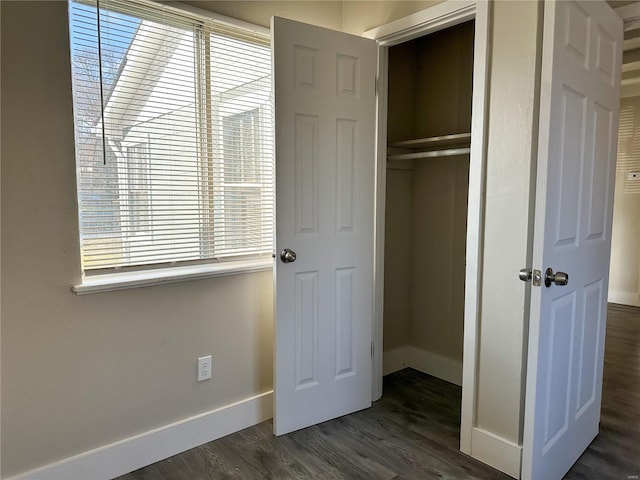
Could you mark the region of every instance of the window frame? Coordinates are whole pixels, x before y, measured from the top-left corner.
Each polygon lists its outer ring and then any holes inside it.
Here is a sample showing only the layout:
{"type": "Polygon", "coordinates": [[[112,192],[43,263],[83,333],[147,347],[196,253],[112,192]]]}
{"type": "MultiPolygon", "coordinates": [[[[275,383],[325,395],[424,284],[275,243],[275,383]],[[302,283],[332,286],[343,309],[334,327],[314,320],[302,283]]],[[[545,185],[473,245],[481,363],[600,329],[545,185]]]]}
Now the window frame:
{"type": "MultiPolygon", "coordinates": [[[[265,255],[246,258],[241,255],[228,259],[201,259],[189,261],[171,262],[155,265],[139,265],[91,270],[86,272],[83,267],[81,282],[72,286],[72,291],[79,295],[164,284],[206,278],[273,270],[273,254],[265,255]]],[[[175,6],[163,4],[161,8],[166,11],[181,16],[186,16],[195,22],[202,21],[213,21],[222,25],[243,30],[271,39],[270,29],[188,5],[175,6]]],[[[260,121],[267,113],[262,105],[254,109],[260,121]]],[[[273,205],[275,210],[275,158],[273,158],[273,205]]],[[[145,143],[149,155],[149,138],[145,141],[133,142],[127,148],[145,143]]],[[[128,191],[126,197],[128,205],[132,194],[128,191]]],[[[275,231],[275,215],[270,227],[275,231]]],[[[126,176],[127,188],[130,183],[128,170],[126,176]]],[[[147,222],[154,222],[150,215],[147,222]]],[[[211,231],[210,235],[215,236],[215,231],[211,231]]],[[[78,240],[82,239],[78,230],[78,240]]],[[[127,162],[127,171],[130,163],[127,162]]]]}

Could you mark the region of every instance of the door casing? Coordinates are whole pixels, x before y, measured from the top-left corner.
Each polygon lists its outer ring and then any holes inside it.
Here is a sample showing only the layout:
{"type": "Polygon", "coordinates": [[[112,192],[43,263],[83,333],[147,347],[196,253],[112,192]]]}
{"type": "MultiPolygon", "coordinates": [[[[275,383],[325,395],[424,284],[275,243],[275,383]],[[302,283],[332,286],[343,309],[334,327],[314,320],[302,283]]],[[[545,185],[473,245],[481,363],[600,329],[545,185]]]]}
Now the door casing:
{"type": "Polygon", "coordinates": [[[389,47],[475,19],[472,114],[466,252],[463,364],[460,448],[462,452],[471,455],[471,436],[475,420],[478,333],[481,274],[484,191],[489,62],[489,22],[491,6],[489,1],[466,1],[446,2],[368,31],[362,35],[378,41],[377,113],[376,185],[375,198],[374,284],[372,377],[372,401],[379,399],[382,394],[383,358],[384,246],[386,187],[386,174],[388,51],[389,47]]]}

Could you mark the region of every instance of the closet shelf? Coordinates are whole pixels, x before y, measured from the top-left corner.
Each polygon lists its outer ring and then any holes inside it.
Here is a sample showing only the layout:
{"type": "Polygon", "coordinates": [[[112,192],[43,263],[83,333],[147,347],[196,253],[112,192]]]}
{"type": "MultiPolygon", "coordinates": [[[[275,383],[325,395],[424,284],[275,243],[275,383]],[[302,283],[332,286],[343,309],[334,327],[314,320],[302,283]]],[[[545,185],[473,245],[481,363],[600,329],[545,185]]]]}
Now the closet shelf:
{"type": "Polygon", "coordinates": [[[388,143],[388,147],[396,151],[389,151],[386,158],[391,161],[396,160],[411,160],[437,157],[463,155],[470,153],[470,133],[462,133],[448,135],[408,140],[388,143]]]}
{"type": "Polygon", "coordinates": [[[389,147],[411,149],[441,149],[442,147],[453,146],[468,146],[470,143],[471,133],[461,133],[457,134],[407,140],[396,142],[392,142],[388,144],[389,147]]]}
{"type": "Polygon", "coordinates": [[[389,160],[410,160],[428,158],[448,156],[462,155],[470,153],[470,148],[460,148],[426,151],[410,153],[388,155],[387,158],[389,160]]]}

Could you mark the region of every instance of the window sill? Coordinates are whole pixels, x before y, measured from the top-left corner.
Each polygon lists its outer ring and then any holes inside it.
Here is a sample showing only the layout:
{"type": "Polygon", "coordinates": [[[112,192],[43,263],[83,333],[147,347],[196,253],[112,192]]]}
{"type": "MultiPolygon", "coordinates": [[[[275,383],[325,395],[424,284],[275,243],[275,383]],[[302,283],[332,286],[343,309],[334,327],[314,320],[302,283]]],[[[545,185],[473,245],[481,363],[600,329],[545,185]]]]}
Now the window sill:
{"type": "Polygon", "coordinates": [[[273,258],[263,258],[225,263],[188,266],[158,269],[135,272],[128,272],[99,275],[84,277],[81,284],[72,286],[72,291],[78,295],[90,294],[172,283],[199,279],[271,270],[273,266],[273,258]]]}

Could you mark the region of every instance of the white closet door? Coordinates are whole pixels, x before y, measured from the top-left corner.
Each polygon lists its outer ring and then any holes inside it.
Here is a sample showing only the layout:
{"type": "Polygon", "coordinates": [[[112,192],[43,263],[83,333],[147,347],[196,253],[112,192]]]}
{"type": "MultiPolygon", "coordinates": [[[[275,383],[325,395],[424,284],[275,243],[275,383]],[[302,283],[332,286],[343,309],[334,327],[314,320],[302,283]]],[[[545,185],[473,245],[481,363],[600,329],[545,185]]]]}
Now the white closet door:
{"type": "Polygon", "coordinates": [[[376,45],[374,41],[281,18],[272,20],[276,131],[276,195],[275,398],[274,432],[279,435],[365,408],[371,405],[371,341],[373,292],[374,184],[375,152],[375,89],[376,45]],[[294,262],[292,253],[282,259],[281,251],[286,248],[296,253],[294,262]]]}
{"type": "Polygon", "coordinates": [[[528,479],[560,480],[598,433],[601,403],[602,376],[612,218],[613,186],[615,171],[622,36],[622,22],[605,2],[545,1],[545,16],[536,209],[533,263],[542,273],[542,286],[532,286],[526,396],[522,478],[528,479]],[[545,285],[545,269],[569,273],[567,286],[545,285]]]}

